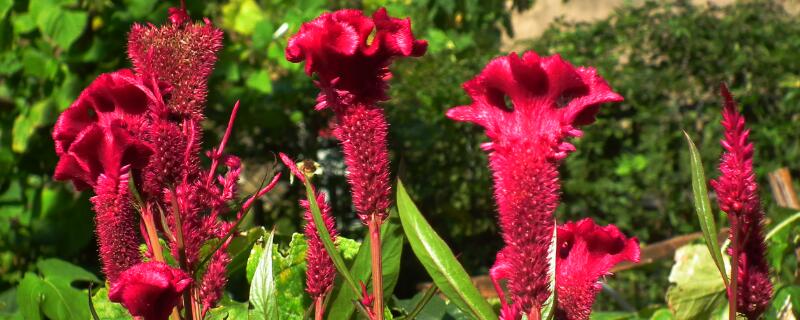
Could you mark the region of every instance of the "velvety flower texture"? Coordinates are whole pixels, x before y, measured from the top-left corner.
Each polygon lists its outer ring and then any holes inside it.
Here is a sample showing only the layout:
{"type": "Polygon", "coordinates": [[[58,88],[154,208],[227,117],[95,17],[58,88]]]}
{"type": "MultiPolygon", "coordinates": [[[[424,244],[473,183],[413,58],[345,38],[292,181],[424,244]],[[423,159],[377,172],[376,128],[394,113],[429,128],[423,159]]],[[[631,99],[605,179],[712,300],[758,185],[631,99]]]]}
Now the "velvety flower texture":
{"type": "MultiPolygon", "coordinates": [[[[725,152],[722,156],[719,167],[721,175],[717,180],[712,180],[711,185],[716,191],[720,209],[728,215],[730,221],[738,222],[730,226],[731,230],[738,230],[740,250],[738,258],[737,283],[737,311],[745,315],[749,319],[757,319],[766,309],[772,297],[772,285],[769,279],[769,269],[765,257],[766,247],[763,233],[764,213],[760,205],[758,189],[753,170],[753,144],[748,141],[750,130],[745,128],[745,120],[724,83],[721,87],[721,94],[724,99],[723,117],[722,124],[725,130],[724,137],[721,142],[725,152]]],[[[733,255],[733,250],[729,247],[729,254],[733,255]]],[[[731,238],[735,232],[731,232],[731,238]]]]}
{"type": "Polygon", "coordinates": [[[598,280],[604,276],[610,275],[609,271],[617,264],[624,261],[638,262],[640,253],[639,245],[636,238],[627,238],[614,224],[603,227],[596,225],[591,219],[587,218],[576,222],[568,222],[557,227],[556,283],[558,303],[556,315],[557,319],[572,320],[584,320],[589,318],[595,297],[602,287],[598,280]]]}
{"type": "Polygon", "coordinates": [[[171,267],[163,262],[144,262],[136,265],[122,273],[118,281],[113,283],[109,291],[109,301],[121,303],[133,316],[142,317],[146,320],[162,320],[167,319],[172,310],[179,302],[182,294],[190,285],[192,280],[184,271],[171,267]]]}
{"type": "Polygon", "coordinates": [[[472,98],[472,105],[451,108],[447,113],[448,117],[457,121],[471,122],[483,126],[491,141],[482,145],[483,149],[489,152],[490,167],[493,173],[495,198],[497,203],[501,230],[506,247],[499,254],[492,273],[495,280],[506,279],[515,309],[525,314],[539,311],[550,294],[548,274],[548,249],[552,239],[555,222],[553,213],[558,204],[560,187],[557,168],[563,158],[576,149],[565,139],[581,136],[580,126],[592,123],[601,104],[622,101],[622,97],[613,91],[593,68],[573,67],[559,56],[541,57],[533,52],[527,52],[521,57],[514,53],[492,60],[479,75],[464,84],[464,89],[472,98]]]}
{"type": "Polygon", "coordinates": [[[427,41],[415,39],[411,31],[409,19],[398,19],[388,16],[385,9],[381,8],[373,14],[371,19],[358,10],[342,10],[323,14],[314,20],[303,24],[298,33],[290,39],[286,51],[287,60],[294,62],[305,61],[305,71],[309,76],[317,74],[316,85],[321,89],[316,110],[331,108],[336,115],[337,121],[333,134],[341,141],[348,170],[348,181],[351,185],[354,205],[362,222],[367,223],[369,218],[376,216],[382,220],[387,216],[390,200],[389,163],[387,142],[388,126],[384,113],[377,103],[388,99],[386,92],[391,74],[388,68],[395,57],[421,56],[426,51],[427,41]],[[374,31],[374,36],[371,42],[367,40],[374,31]]]}
{"type": "MultiPolygon", "coordinates": [[[[304,211],[304,217],[306,224],[304,228],[304,232],[308,245],[306,256],[307,267],[306,274],[306,290],[312,299],[324,297],[332,287],[336,274],[336,270],[332,260],[325,249],[315,225],[308,200],[301,200],[300,204],[304,211]]],[[[336,240],[338,233],[335,227],[335,222],[331,214],[331,210],[327,202],[323,193],[315,191],[316,195],[316,200],[326,227],[333,241],[336,240]]],[[[306,174],[299,169],[293,160],[281,152],[279,155],[282,161],[299,180],[302,184],[306,179],[306,174]]]]}

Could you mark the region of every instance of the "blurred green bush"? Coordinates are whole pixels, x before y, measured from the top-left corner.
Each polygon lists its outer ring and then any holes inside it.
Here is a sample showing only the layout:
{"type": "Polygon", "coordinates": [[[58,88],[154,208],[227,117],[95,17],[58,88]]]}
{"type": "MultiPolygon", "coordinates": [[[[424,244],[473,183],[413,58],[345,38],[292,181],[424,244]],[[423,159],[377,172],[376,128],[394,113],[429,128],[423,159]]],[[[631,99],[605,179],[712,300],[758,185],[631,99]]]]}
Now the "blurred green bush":
{"type": "MultiPolygon", "coordinates": [[[[780,166],[797,164],[800,154],[798,122],[800,118],[800,25],[776,3],[758,1],[717,8],[695,8],[685,2],[664,5],[654,2],[624,7],[604,21],[578,24],[558,23],[535,42],[514,44],[520,48],[534,48],[541,54],[559,53],[576,65],[593,65],[627,101],[603,109],[564,166],[564,203],[559,209],[560,221],[592,215],[603,223],[614,223],[646,243],[698,230],[691,206],[687,156],[681,130],[691,133],[710,167],[719,154],[719,99],[715,93],[719,81],[728,81],[744,109],[753,130],[758,177],[765,182],[767,172],[780,166]]],[[[510,33],[510,12],[503,0],[479,1],[323,0],[227,0],[206,2],[188,1],[193,18],[208,17],[225,31],[225,45],[211,80],[205,147],[218,141],[232,105],[239,98],[243,103],[229,150],[245,159],[243,189],[252,191],[279,151],[319,161],[327,169],[319,184],[326,188],[345,235],[356,238],[362,231],[351,209],[337,142],[320,136],[331,116],[312,111],[317,91],[300,66],[284,60],[286,40],[302,23],[329,9],[360,6],[369,12],[385,5],[393,16],[411,16],[416,35],[431,42],[427,56],[396,62],[388,111],[394,171],[414,193],[416,202],[472,273],[486,272],[500,243],[495,224],[490,175],[479,143],[486,139],[477,127],[457,124],[444,118],[446,108],[469,102],[460,87],[501,51],[500,33],[510,33]]],[[[0,219],[0,291],[13,285],[40,258],[57,256],[98,271],[87,194],[74,194],[69,186],[49,179],[56,161],[49,133],[56,116],[100,73],[130,66],[125,53],[126,35],[132,22],[164,22],[168,3],[151,0],[0,0],[0,219]]],[[[300,220],[296,193],[278,193],[257,208],[252,224],[277,225],[283,235],[297,230],[300,220]]],[[[623,274],[625,296],[636,297],[638,306],[663,300],[667,268],[652,268],[639,273],[623,274]],[[663,288],[651,288],[652,282],[638,280],[656,276],[663,281],[663,288]]],[[[407,293],[427,277],[411,257],[405,260],[398,291],[407,293]]],[[[528,8],[533,1],[517,0],[511,10],[528,8]]],[[[772,202],[765,192],[764,203],[772,202]]]]}

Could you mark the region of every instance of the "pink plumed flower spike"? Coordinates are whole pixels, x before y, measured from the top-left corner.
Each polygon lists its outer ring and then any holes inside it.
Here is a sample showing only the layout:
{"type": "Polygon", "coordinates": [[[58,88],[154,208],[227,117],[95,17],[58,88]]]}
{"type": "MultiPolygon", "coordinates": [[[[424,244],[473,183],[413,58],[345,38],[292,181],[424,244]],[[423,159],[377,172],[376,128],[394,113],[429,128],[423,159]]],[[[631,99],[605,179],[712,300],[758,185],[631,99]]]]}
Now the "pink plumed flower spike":
{"type": "MultiPolygon", "coordinates": [[[[325,249],[317,229],[308,200],[301,200],[300,204],[304,211],[304,217],[306,221],[304,232],[308,245],[306,256],[307,269],[306,274],[306,290],[315,303],[316,318],[320,319],[324,313],[324,301],[327,294],[332,288],[336,274],[336,270],[331,258],[325,249]]],[[[331,237],[331,240],[335,242],[338,234],[330,208],[324,194],[314,190],[316,201],[326,228],[331,237]]],[[[294,161],[287,154],[279,153],[280,159],[289,169],[294,176],[302,183],[306,183],[307,173],[303,170],[310,170],[314,165],[309,163],[302,168],[298,168],[294,161]]]]}
{"type": "Polygon", "coordinates": [[[723,83],[720,88],[724,102],[722,124],[725,132],[721,144],[725,150],[719,165],[720,177],[716,180],[712,180],[711,185],[716,192],[720,209],[727,214],[731,223],[731,246],[728,253],[733,257],[732,265],[737,279],[728,289],[735,292],[736,311],[750,319],[758,319],[768,306],[773,292],[769,276],[769,268],[765,258],[766,246],[763,232],[764,214],[760,204],[756,179],[753,169],[753,160],[754,146],[748,139],[750,131],[745,128],[745,121],[727,87],[723,83]]]}
{"type": "Polygon", "coordinates": [[[464,89],[472,99],[472,104],[453,108],[447,111],[447,116],[454,120],[474,123],[482,126],[491,141],[483,144],[482,148],[487,151],[494,180],[494,191],[503,238],[506,245],[498,256],[491,273],[496,287],[500,290],[499,280],[506,280],[510,295],[508,301],[504,301],[504,318],[513,319],[521,314],[536,317],[551,293],[549,271],[548,250],[552,239],[555,222],[553,215],[559,201],[558,167],[561,161],[576,148],[566,139],[582,136],[581,126],[592,123],[601,104],[622,101],[622,97],[613,91],[593,68],[574,67],[559,56],[541,57],[532,51],[519,56],[515,53],[492,60],[479,75],[464,84],[464,89]]]}
{"type": "Polygon", "coordinates": [[[599,281],[602,277],[610,275],[610,269],[622,261],[638,262],[640,257],[640,248],[636,238],[627,238],[615,225],[609,225],[604,227],[596,225],[589,217],[577,222],[568,222],[557,227],[556,266],[556,287],[558,300],[556,314],[557,319],[570,320],[584,320],[589,318],[596,294],[600,292],[602,287],[599,281]]]}

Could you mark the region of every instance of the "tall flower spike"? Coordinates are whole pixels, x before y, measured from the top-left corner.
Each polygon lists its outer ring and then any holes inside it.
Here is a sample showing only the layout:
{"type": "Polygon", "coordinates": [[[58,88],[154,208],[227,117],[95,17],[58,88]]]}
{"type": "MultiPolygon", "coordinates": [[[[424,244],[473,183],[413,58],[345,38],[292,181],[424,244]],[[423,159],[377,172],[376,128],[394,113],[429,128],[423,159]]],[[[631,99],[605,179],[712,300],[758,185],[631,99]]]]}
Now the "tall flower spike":
{"type": "MultiPolygon", "coordinates": [[[[764,213],[761,207],[752,163],[754,147],[748,140],[750,131],[745,128],[745,118],[738,112],[738,108],[726,86],[722,84],[720,88],[724,101],[722,126],[726,129],[721,143],[726,152],[722,155],[719,167],[721,177],[710,182],[717,194],[720,209],[726,213],[731,221],[731,238],[735,234],[739,235],[739,244],[737,279],[737,311],[743,314],[749,319],[757,319],[766,309],[772,297],[772,285],[769,279],[769,269],[765,257],[766,247],[763,233],[764,213]]],[[[729,248],[729,254],[733,255],[733,248],[729,248]]]]}
{"type": "Polygon", "coordinates": [[[534,52],[527,52],[521,58],[515,53],[492,60],[479,75],[464,84],[464,88],[473,100],[471,105],[451,108],[446,115],[453,120],[475,123],[483,127],[491,141],[481,146],[489,153],[490,168],[493,172],[495,198],[497,202],[501,230],[506,245],[495,264],[498,275],[507,280],[515,311],[528,314],[539,312],[550,294],[548,250],[552,238],[555,221],[553,214],[558,204],[560,188],[557,170],[561,160],[576,148],[565,139],[581,136],[580,126],[592,123],[601,104],[622,101],[622,97],[613,91],[593,68],[574,67],[559,56],[541,57],[534,52]]]}
{"type": "Polygon", "coordinates": [[[341,141],[348,170],[348,180],[352,189],[353,201],[356,211],[363,223],[367,224],[371,217],[376,216],[382,221],[388,213],[390,191],[388,150],[387,143],[388,125],[383,111],[376,103],[389,99],[386,92],[391,74],[388,67],[395,57],[421,56],[426,51],[427,43],[423,40],[416,40],[411,31],[409,19],[397,19],[389,16],[382,7],[369,18],[358,10],[342,10],[323,14],[314,20],[303,24],[298,33],[290,39],[286,51],[287,60],[294,62],[305,61],[305,71],[309,76],[317,74],[316,85],[321,89],[316,109],[330,108],[336,113],[337,123],[333,134],[341,141]],[[370,43],[368,39],[374,31],[374,37],[370,43]]]}
{"type": "Polygon", "coordinates": [[[639,244],[636,238],[627,238],[614,224],[603,227],[596,225],[589,217],[577,222],[568,222],[557,227],[556,278],[557,298],[558,298],[556,318],[566,320],[588,320],[596,294],[603,288],[598,281],[601,277],[610,275],[609,270],[617,264],[624,261],[638,262],[640,254],[639,244]]]}
{"type": "MultiPolygon", "coordinates": [[[[300,204],[304,211],[304,218],[306,222],[304,229],[304,233],[308,243],[308,248],[306,256],[307,267],[306,276],[306,290],[313,300],[324,297],[331,288],[336,274],[335,267],[331,258],[326,251],[316,228],[312,215],[309,202],[301,199],[300,204]]],[[[336,229],[334,220],[324,194],[316,191],[316,200],[326,227],[331,236],[332,240],[336,239],[338,233],[336,229]]],[[[306,174],[297,167],[293,160],[281,152],[279,155],[282,161],[299,180],[303,184],[306,179],[306,174]]]]}
{"type": "Polygon", "coordinates": [[[216,52],[221,50],[223,33],[211,25],[210,21],[206,19],[203,24],[193,24],[183,9],[170,8],[170,23],[157,27],[151,24],[145,25],[135,24],[129,34],[128,53],[138,73],[142,74],[157,75],[159,80],[169,83],[173,88],[168,106],[173,112],[187,118],[192,118],[199,121],[203,118],[203,111],[207,94],[207,79],[213,70],[216,59],[216,52]]]}

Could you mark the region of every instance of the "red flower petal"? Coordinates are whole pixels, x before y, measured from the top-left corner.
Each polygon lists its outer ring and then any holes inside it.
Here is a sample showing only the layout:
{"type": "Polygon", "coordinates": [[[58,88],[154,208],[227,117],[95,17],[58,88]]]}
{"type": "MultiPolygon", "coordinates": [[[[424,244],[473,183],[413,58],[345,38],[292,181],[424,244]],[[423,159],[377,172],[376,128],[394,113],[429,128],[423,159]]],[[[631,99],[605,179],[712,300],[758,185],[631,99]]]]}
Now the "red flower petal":
{"type": "Polygon", "coordinates": [[[602,288],[598,280],[603,276],[610,275],[609,271],[615,265],[623,261],[639,262],[640,251],[637,238],[627,238],[614,224],[603,227],[596,225],[591,219],[587,218],[577,222],[568,222],[558,227],[557,234],[556,280],[559,318],[573,320],[588,319],[596,295],[602,288]]]}
{"type": "Polygon", "coordinates": [[[190,285],[192,280],[184,271],[171,267],[165,263],[150,261],[152,262],[141,263],[125,271],[116,282],[112,284],[109,294],[110,301],[120,303],[134,316],[142,317],[146,320],[160,320],[167,319],[172,310],[178,303],[182,294],[190,285]]]}

